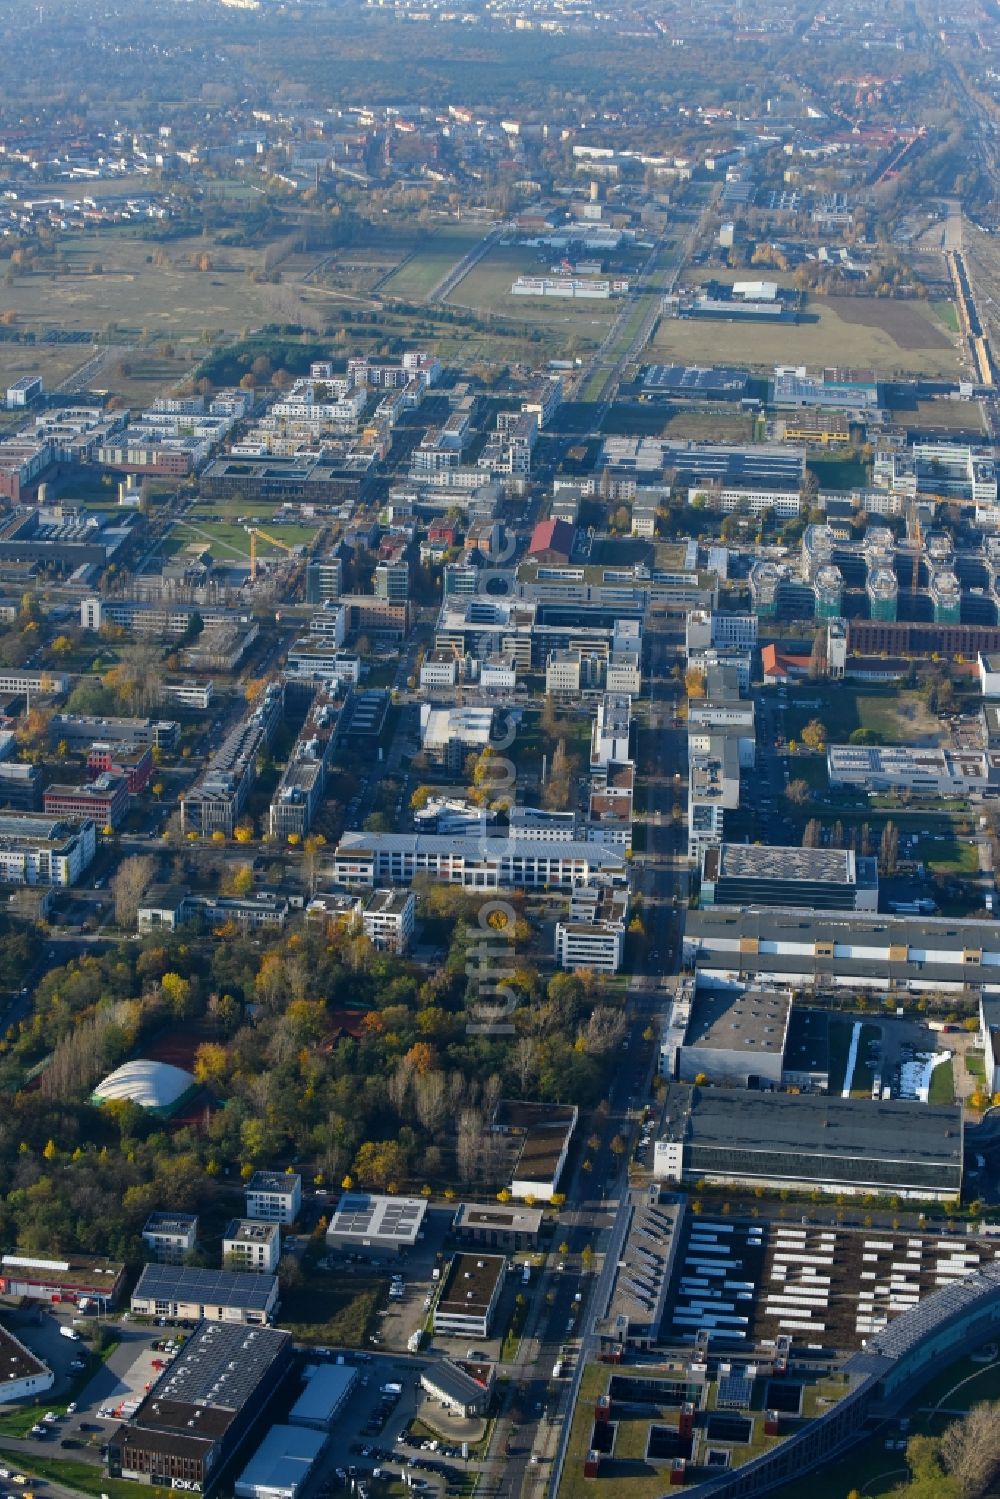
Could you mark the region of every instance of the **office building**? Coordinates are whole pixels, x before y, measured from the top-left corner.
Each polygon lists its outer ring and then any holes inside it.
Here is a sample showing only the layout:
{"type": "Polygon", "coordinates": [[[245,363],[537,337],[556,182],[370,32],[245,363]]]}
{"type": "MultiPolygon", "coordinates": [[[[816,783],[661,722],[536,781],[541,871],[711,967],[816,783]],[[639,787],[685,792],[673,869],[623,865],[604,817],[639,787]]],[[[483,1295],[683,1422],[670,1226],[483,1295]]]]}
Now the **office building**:
{"type": "Polygon", "coordinates": [[[203,1321],[158,1378],[132,1415],[108,1439],[107,1465],[110,1476],[157,1487],[207,1494],[216,1489],[229,1467],[288,1380],[293,1362],[292,1335],[275,1329],[223,1326],[203,1321]]]}
{"type": "Polygon", "coordinates": [[[964,750],[929,747],[848,745],[827,746],[827,767],[830,786],[856,786],[870,792],[898,789],[926,795],[957,795],[967,792],[980,792],[992,785],[1000,785],[1000,767],[994,765],[993,758],[978,750],[964,750]]]}
{"type": "Polygon", "coordinates": [[[395,1256],[412,1249],[423,1232],[427,1203],[423,1198],[390,1197],[356,1192],[345,1192],[331,1218],[326,1235],[327,1244],[332,1250],[348,1251],[395,1256]]]}
{"type": "Polygon", "coordinates": [[[463,1203],[456,1212],[453,1224],[453,1233],[465,1246],[478,1246],[512,1252],[536,1248],[539,1243],[544,1214],[542,1209],[521,1204],[473,1204],[463,1203]]]}
{"type": "Polygon", "coordinates": [[[46,788],[43,797],[43,810],[47,816],[75,821],[90,820],[100,828],[117,827],[127,814],[129,806],[129,792],[126,777],[102,771],[92,782],[79,785],[53,784],[46,788]]]}
{"type": "Polygon", "coordinates": [[[366,899],[362,911],[362,930],[377,948],[403,955],[408,952],[412,940],[415,924],[416,899],[410,891],[387,889],[374,889],[366,899]]]}
{"type": "Polygon", "coordinates": [[[628,904],[627,891],[578,886],[571,894],[568,918],[555,924],[555,955],[558,965],[565,970],[585,970],[612,974],[618,972],[623,961],[628,904]]]}
{"type": "Polygon", "coordinates": [[[128,795],[138,795],[146,790],[152,778],[154,765],[151,746],[145,745],[131,745],[123,743],[95,742],[90,748],[87,758],[87,770],[100,775],[108,775],[125,780],[128,795]]]}
{"type": "Polygon", "coordinates": [[[141,718],[113,718],[63,714],[54,714],[49,723],[49,738],[53,746],[64,740],[69,747],[97,742],[147,744],[164,751],[169,751],[175,748],[179,738],[180,726],[176,721],[141,718]]]}
{"type": "Polygon", "coordinates": [[[461,1253],[453,1257],[445,1274],[432,1316],[435,1335],[463,1338],[472,1337],[486,1338],[490,1336],[493,1319],[503,1286],[506,1263],[506,1256],[480,1255],[461,1253]]]}
{"type": "Polygon", "coordinates": [[[158,884],[150,886],[140,900],[137,913],[137,925],[140,932],[156,929],[174,930],[189,923],[200,923],[210,928],[233,925],[244,931],[251,931],[263,928],[281,929],[287,920],[291,905],[286,897],[257,892],[245,897],[231,897],[194,894],[182,886],[158,884]]]}
{"type": "Polygon", "coordinates": [[[614,848],[595,843],[575,842],[542,843],[526,838],[474,837],[346,832],[335,850],[331,872],[334,883],[345,886],[408,885],[417,874],[425,872],[437,881],[480,890],[507,888],[539,889],[547,886],[568,890],[585,883],[627,885],[627,864],[623,854],[614,848]]]}
{"type": "Polygon", "coordinates": [[[209,1270],[185,1266],[146,1264],[131,1296],[131,1309],[134,1314],[171,1320],[237,1323],[262,1326],[269,1322],[278,1300],[278,1283],[275,1275],[209,1270]]]}
{"type": "Polygon", "coordinates": [[[832,909],[878,911],[878,882],[877,859],[858,856],[851,850],[722,843],[702,851],[700,900],[702,906],[754,906],[801,907],[813,910],[832,909]]]}

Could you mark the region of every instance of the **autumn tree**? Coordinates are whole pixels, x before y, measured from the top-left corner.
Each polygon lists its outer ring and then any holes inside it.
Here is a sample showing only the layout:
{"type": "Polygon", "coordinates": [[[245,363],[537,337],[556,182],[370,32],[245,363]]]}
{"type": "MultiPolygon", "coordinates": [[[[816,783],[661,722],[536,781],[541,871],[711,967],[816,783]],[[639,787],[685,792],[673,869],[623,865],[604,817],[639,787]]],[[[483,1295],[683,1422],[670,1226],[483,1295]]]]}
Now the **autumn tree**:
{"type": "Polygon", "coordinates": [[[801,731],[801,740],[809,748],[815,751],[820,751],[824,748],[827,737],[826,729],[819,719],[813,717],[801,731]]]}
{"type": "Polygon", "coordinates": [[[982,1403],[972,1408],[965,1417],[952,1423],[942,1434],[939,1447],[940,1458],[947,1472],[957,1481],[962,1499],[978,1499],[990,1491],[1000,1473],[1000,1423],[997,1419],[997,1405],[982,1403]]]}
{"type": "Polygon", "coordinates": [[[822,824],[818,819],[812,818],[806,824],[803,832],[802,843],[802,848],[815,849],[822,846],[822,824]]]}
{"type": "Polygon", "coordinates": [[[706,694],[706,674],[697,667],[689,667],[684,674],[684,682],[686,694],[689,698],[698,699],[704,698],[706,694]]]}
{"type": "Polygon", "coordinates": [[[115,903],[115,918],[120,927],[131,929],[136,925],[139,905],[143,895],[155,877],[157,867],[155,859],[147,855],[129,857],[122,861],[110,884],[115,903]]]}
{"type": "Polygon", "coordinates": [[[879,859],[882,872],[887,875],[895,874],[898,858],[898,829],[893,821],[889,820],[885,825],[880,842],[879,859]]]}

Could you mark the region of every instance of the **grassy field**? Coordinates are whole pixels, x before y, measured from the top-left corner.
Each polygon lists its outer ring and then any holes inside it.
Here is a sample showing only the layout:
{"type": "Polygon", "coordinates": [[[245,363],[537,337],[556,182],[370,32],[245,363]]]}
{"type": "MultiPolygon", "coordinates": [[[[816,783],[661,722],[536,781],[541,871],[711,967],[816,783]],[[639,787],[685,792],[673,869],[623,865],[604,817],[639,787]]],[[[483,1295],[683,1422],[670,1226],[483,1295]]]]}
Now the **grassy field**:
{"type": "Polygon", "coordinates": [[[925,864],[927,868],[943,873],[973,875],[978,872],[979,865],[977,845],[947,835],[942,842],[931,838],[922,838],[917,843],[912,857],[925,864]]]}
{"type": "Polygon", "coordinates": [[[472,246],[484,237],[486,229],[482,224],[455,224],[433,230],[421,237],[417,245],[396,272],[386,280],[382,288],[386,295],[407,300],[424,300],[450,268],[465,255],[472,246]]]}
{"type": "Polygon", "coordinates": [[[895,375],[955,376],[964,371],[964,360],[956,345],[956,337],[948,333],[930,303],[863,298],[831,298],[808,296],[801,323],[773,326],[715,320],[662,318],[652,343],[652,352],[663,361],[733,363],[764,369],[783,362],[802,363],[812,367],[838,364],[873,368],[884,377],[895,375]]]}
{"type": "Polygon", "coordinates": [[[948,432],[965,433],[978,437],[983,435],[982,411],[977,401],[955,401],[943,399],[918,402],[912,424],[923,428],[947,430],[948,432]]]}
{"type": "MultiPolygon", "coordinates": [[[[170,536],[161,549],[166,554],[174,554],[194,543],[210,551],[217,560],[224,563],[238,561],[238,554],[249,558],[250,537],[245,528],[230,521],[206,519],[197,521],[197,531],[183,521],[172,528],[170,536]]],[[[317,527],[306,525],[283,525],[276,535],[290,547],[311,544],[317,533],[317,527]]],[[[259,535],[257,545],[258,556],[263,557],[286,555],[276,547],[259,535]]],[[[243,510],[239,513],[245,513],[247,502],[243,502],[243,510]]]]}
{"type": "MultiPolygon", "coordinates": [[[[599,301],[514,296],[510,289],[517,277],[549,274],[554,256],[546,253],[540,262],[538,252],[528,246],[500,245],[492,249],[456,286],[446,301],[484,313],[497,314],[527,326],[556,329],[575,340],[583,347],[600,343],[621,306],[619,298],[599,301]]],[[[395,276],[385,289],[393,291],[397,280],[395,276]]]]}
{"type": "Polygon", "coordinates": [[[945,737],[940,721],[929,712],[921,696],[915,691],[868,687],[856,689],[844,683],[827,685],[810,683],[802,688],[799,700],[791,699],[784,714],[786,738],[799,739],[803,727],[813,718],[818,718],[825,727],[829,743],[842,743],[857,728],[867,728],[879,733],[887,743],[916,744],[940,744],[945,737]]]}
{"type": "Polygon", "coordinates": [[[163,265],[154,264],[157,247],[141,239],[69,237],[60,244],[60,258],[68,264],[66,274],[36,274],[16,279],[2,294],[2,308],[16,312],[18,326],[28,326],[39,332],[49,328],[102,330],[113,322],[134,333],[162,334],[173,342],[198,337],[205,328],[235,331],[268,315],[271,288],[254,285],[246,273],[260,262],[260,251],[215,248],[210,240],[200,238],[172,241],[162,249],[163,265]],[[193,268],[195,258],[203,252],[211,256],[212,270],[200,271],[193,268]]]}
{"type": "Polygon", "coordinates": [[[752,415],[729,407],[709,409],[690,408],[677,410],[670,416],[663,431],[664,435],[674,439],[688,439],[698,441],[712,441],[726,443],[748,443],[753,441],[754,431],[754,419],[752,415]]]}

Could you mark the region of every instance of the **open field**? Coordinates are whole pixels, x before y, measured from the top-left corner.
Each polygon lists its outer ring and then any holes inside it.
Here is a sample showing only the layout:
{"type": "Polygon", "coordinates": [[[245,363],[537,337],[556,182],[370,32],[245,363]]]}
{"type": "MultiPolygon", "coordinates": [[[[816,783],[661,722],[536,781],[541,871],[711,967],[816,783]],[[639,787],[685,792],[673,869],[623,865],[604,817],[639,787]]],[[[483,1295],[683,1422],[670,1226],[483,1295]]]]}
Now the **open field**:
{"type": "MultiPolygon", "coordinates": [[[[25,375],[40,375],[48,391],[57,386],[92,356],[93,350],[89,344],[77,345],[52,345],[37,343],[33,345],[5,341],[0,343],[0,384],[3,388],[25,375]]],[[[23,414],[17,414],[20,424],[23,420],[23,414]]]]}
{"type": "Polygon", "coordinates": [[[730,443],[751,443],[754,436],[754,419],[752,414],[743,412],[736,408],[722,406],[711,409],[688,408],[675,409],[663,430],[664,435],[674,439],[686,439],[730,443]]]}
{"type": "Polygon", "coordinates": [[[407,300],[424,300],[450,268],[466,254],[473,245],[483,238],[488,228],[481,224],[452,224],[421,236],[410,256],[385,283],[383,289],[386,295],[407,300]]]}
{"type": "MultiPolygon", "coordinates": [[[[254,283],[250,273],[262,263],[263,248],[216,248],[210,238],[195,237],[169,241],[163,244],[115,235],[89,236],[66,237],[60,244],[58,260],[42,271],[16,278],[0,295],[0,309],[15,313],[17,327],[35,332],[39,340],[48,329],[87,330],[105,335],[114,324],[118,343],[150,342],[162,337],[175,345],[198,342],[203,336],[236,335],[248,326],[273,320],[292,321],[307,303],[310,317],[325,316],[333,294],[320,288],[302,288],[301,279],[324,257],[319,253],[299,258],[280,286],[254,283]],[[200,255],[209,256],[209,270],[195,269],[200,255]]],[[[78,356],[82,350],[69,347],[55,353],[78,356]]]]}
{"type": "MultiPolygon", "coordinates": [[[[575,339],[595,345],[601,341],[622,305],[620,299],[598,301],[512,296],[510,288],[519,275],[532,276],[548,274],[558,258],[553,251],[540,254],[530,247],[503,244],[495,247],[465,276],[447,299],[449,303],[487,314],[492,313],[531,327],[542,325],[563,330],[575,339]]],[[[397,278],[393,277],[385,289],[391,292],[395,287],[397,278]]]]}
{"type": "Polygon", "coordinates": [[[798,739],[805,724],[817,717],[826,729],[828,742],[837,743],[844,742],[855,729],[868,728],[880,734],[887,743],[913,744],[940,744],[947,737],[939,720],[931,714],[919,692],[906,690],[880,689],[867,684],[863,689],[840,683],[833,686],[809,684],[802,701],[790,700],[784,716],[788,739],[798,739]]]}
{"type": "Polygon", "coordinates": [[[917,301],[903,302],[884,299],[807,296],[804,308],[804,322],[774,326],[718,320],[661,318],[651,346],[652,354],[666,362],[735,363],[763,369],[782,362],[798,362],[813,367],[838,364],[871,367],[884,377],[895,374],[955,377],[964,372],[964,357],[931,305],[917,301]]]}
{"type": "Polygon", "coordinates": [[[930,711],[917,691],[903,691],[882,695],[870,692],[858,693],[856,697],[856,710],[860,725],[880,733],[888,743],[913,744],[943,743],[947,736],[940,721],[930,711]]]}
{"type": "Polygon", "coordinates": [[[901,414],[904,420],[924,428],[936,428],[958,433],[967,433],[974,437],[981,437],[984,432],[981,409],[977,401],[944,400],[918,401],[914,418],[905,413],[901,414]]]}
{"type": "MultiPolygon", "coordinates": [[[[209,551],[221,563],[234,563],[240,556],[249,558],[250,536],[244,527],[229,521],[199,520],[195,523],[198,529],[181,521],[173,527],[169,538],[161,549],[164,554],[175,553],[195,543],[209,551]]],[[[305,525],[285,525],[275,534],[290,547],[310,545],[317,533],[318,527],[305,525]]],[[[258,555],[263,558],[271,556],[279,557],[285,554],[260,535],[257,544],[258,555]]]]}
{"type": "Polygon", "coordinates": [[[353,1347],[362,1347],[373,1323],[377,1306],[387,1303],[388,1279],[373,1276],[357,1277],[326,1276],[322,1281],[314,1275],[284,1295],[280,1325],[288,1328],[298,1342],[322,1345],[332,1343],[353,1347]]]}

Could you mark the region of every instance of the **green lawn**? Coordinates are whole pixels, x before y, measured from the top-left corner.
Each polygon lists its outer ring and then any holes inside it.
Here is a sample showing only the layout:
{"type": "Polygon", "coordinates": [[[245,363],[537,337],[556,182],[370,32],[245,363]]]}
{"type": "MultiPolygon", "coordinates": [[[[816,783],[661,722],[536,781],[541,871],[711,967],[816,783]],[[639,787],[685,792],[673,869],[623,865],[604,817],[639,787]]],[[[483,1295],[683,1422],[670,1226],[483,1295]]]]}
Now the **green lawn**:
{"type": "Polygon", "coordinates": [[[869,475],[866,467],[852,452],[843,456],[837,455],[810,456],[807,461],[807,466],[816,476],[821,490],[846,490],[868,487],[869,475]]]}
{"type": "Polygon", "coordinates": [[[950,1059],[935,1068],[931,1076],[928,1101],[932,1105],[949,1105],[953,1103],[955,1098],[954,1081],[954,1062],[950,1059]]]}
{"type": "Polygon", "coordinates": [[[148,1493],[147,1486],[107,1477],[102,1466],[44,1456],[25,1455],[0,1451],[0,1459],[15,1472],[20,1472],[71,1488],[85,1494],[99,1496],[107,1493],[111,1499],[139,1499],[148,1493]]]}
{"type": "Polygon", "coordinates": [[[824,725],[829,743],[845,743],[856,729],[865,728],[875,731],[888,743],[917,744],[939,743],[943,736],[940,722],[928,710],[920,694],[915,691],[888,686],[883,688],[866,685],[861,689],[845,683],[807,683],[791,695],[783,714],[785,732],[788,739],[799,740],[804,726],[815,717],[824,725]]]}
{"type": "MultiPolygon", "coordinates": [[[[243,526],[224,520],[199,520],[190,524],[180,522],[172,528],[169,540],[164,549],[175,553],[193,544],[201,545],[222,563],[238,563],[241,558],[249,559],[250,535],[243,526]]],[[[290,547],[307,546],[314,540],[318,528],[307,525],[284,525],[274,530],[275,537],[290,547]]],[[[258,536],[257,545],[258,554],[261,558],[284,556],[280,548],[274,546],[262,536],[258,536]]],[[[242,508],[245,513],[249,502],[244,502],[242,508]]]]}
{"type": "Polygon", "coordinates": [[[934,300],[930,306],[951,333],[958,334],[960,330],[958,315],[954,302],[949,299],[934,300]]]}
{"type": "Polygon", "coordinates": [[[971,875],[978,873],[979,863],[977,845],[963,841],[952,835],[943,841],[927,838],[921,838],[915,846],[914,858],[923,863],[929,868],[949,873],[971,875]]]}
{"type": "Polygon", "coordinates": [[[965,1063],[968,1072],[980,1082],[985,1082],[985,1068],[984,1055],[982,1051],[970,1050],[966,1052],[965,1063]]]}

